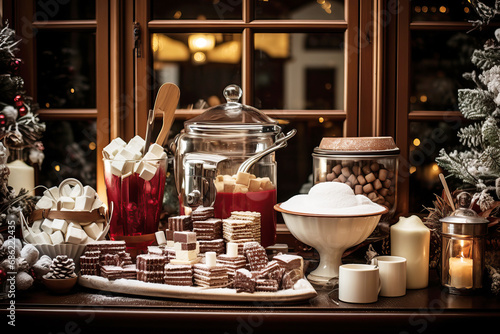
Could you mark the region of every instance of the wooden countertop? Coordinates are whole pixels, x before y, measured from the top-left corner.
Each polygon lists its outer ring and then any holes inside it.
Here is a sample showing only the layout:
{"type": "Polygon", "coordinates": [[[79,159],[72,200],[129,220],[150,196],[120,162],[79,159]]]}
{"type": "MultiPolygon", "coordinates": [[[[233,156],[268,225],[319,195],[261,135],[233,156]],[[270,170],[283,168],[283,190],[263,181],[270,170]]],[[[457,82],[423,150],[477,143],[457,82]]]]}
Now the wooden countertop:
{"type": "Polygon", "coordinates": [[[427,333],[456,331],[461,332],[468,328],[482,331],[492,324],[496,328],[493,332],[497,331],[500,318],[500,298],[484,293],[472,296],[451,295],[444,290],[436,279],[431,279],[428,289],[408,290],[406,296],[394,298],[380,297],[378,302],[371,304],[350,304],[341,302],[337,304],[337,292],[318,289],[318,297],[299,303],[279,303],[253,302],[248,303],[220,302],[197,302],[116,294],[87,289],[77,285],[70,294],[56,295],[39,286],[29,291],[16,293],[16,298],[0,300],[2,328],[6,325],[11,311],[7,308],[11,300],[15,300],[15,329],[31,329],[38,333],[84,333],[105,331],[142,333],[157,329],[165,333],[189,332],[206,333],[319,333],[323,332],[396,333],[427,333]]]}

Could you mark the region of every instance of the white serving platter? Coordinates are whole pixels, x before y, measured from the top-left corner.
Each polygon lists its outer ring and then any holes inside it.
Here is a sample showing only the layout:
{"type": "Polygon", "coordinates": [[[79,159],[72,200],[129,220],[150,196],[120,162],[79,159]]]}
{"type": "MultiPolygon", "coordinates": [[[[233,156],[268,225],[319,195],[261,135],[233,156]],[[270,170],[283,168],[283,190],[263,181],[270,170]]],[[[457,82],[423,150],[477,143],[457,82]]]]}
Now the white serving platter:
{"type": "Polygon", "coordinates": [[[156,283],[148,283],[137,280],[125,279],[109,280],[101,276],[83,275],[79,277],[78,282],[81,286],[102,291],[134,295],[192,300],[231,301],[251,301],[286,302],[304,301],[317,296],[317,292],[306,279],[300,279],[295,285],[293,289],[281,290],[274,292],[256,292],[252,293],[242,292],[238,292],[234,289],[226,288],[206,288],[194,286],[178,286],[156,283]]]}

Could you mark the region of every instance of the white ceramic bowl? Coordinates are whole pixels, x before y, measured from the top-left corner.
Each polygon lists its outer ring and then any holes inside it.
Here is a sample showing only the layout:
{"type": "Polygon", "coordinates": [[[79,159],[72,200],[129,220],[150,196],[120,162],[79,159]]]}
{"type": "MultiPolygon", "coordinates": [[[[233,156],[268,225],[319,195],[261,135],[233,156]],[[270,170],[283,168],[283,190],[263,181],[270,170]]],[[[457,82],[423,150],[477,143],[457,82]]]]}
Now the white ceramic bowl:
{"type": "Polygon", "coordinates": [[[281,203],[274,205],[275,210],[282,214],[287,227],[295,238],[304,243],[316,249],[320,256],[320,261],[318,267],[308,275],[309,281],[318,284],[324,284],[333,278],[338,277],[339,271],[339,267],[342,263],[342,254],[349,248],[359,244],[365,240],[375,229],[382,215],[388,212],[388,209],[371,214],[347,215],[329,215],[294,212],[281,208],[281,203]]]}

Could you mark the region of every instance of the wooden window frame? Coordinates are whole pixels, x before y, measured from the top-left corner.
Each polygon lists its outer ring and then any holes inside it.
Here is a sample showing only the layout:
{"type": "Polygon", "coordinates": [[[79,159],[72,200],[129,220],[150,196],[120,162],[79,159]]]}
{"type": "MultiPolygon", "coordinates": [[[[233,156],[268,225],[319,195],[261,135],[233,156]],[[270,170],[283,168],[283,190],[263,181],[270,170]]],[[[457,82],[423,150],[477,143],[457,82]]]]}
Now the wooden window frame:
{"type": "MultiPolygon", "coordinates": [[[[36,68],[36,30],[93,30],[96,34],[96,108],[82,109],[50,109],[42,108],[37,112],[41,120],[95,120],[97,128],[96,149],[99,153],[109,142],[111,133],[109,124],[110,114],[110,100],[109,96],[110,88],[110,62],[108,61],[110,52],[110,30],[109,26],[110,18],[110,0],[104,0],[96,1],[96,18],[92,20],[57,20],[33,21],[29,18],[35,18],[35,0],[19,0],[15,1],[2,1],[3,20],[10,22],[11,26],[22,39],[19,56],[23,60],[25,65],[21,67],[20,74],[26,82],[26,94],[36,98],[37,91],[36,68]]],[[[103,166],[103,162],[98,153],[96,160],[97,190],[101,198],[106,199],[103,166]]]]}
{"type": "MultiPolygon", "coordinates": [[[[253,100],[253,76],[248,74],[253,72],[253,34],[261,32],[296,32],[325,30],[345,33],[344,110],[261,110],[271,117],[286,117],[296,119],[311,119],[319,117],[327,117],[332,120],[345,121],[344,132],[345,136],[358,136],[358,130],[358,55],[358,32],[356,28],[349,28],[349,21],[353,27],[357,27],[359,5],[358,0],[345,0],[345,20],[334,21],[324,20],[254,20],[253,15],[253,3],[249,0],[242,0],[242,20],[150,20],[149,1],[145,0],[136,0],[135,5],[135,20],[141,28],[140,33],[141,44],[140,49],[141,56],[135,58],[136,90],[142,90],[150,85],[151,80],[148,71],[152,63],[150,44],[150,34],[156,32],[187,32],[222,31],[242,31],[242,85],[243,95],[242,102],[251,105],[253,100]],[[347,61],[349,56],[357,60],[352,62],[347,61]]],[[[151,94],[144,98],[137,99],[135,105],[135,125],[134,134],[144,135],[146,127],[147,112],[151,106],[151,94]]],[[[176,119],[188,119],[204,111],[198,110],[177,109],[176,114],[176,119]]],[[[143,93],[135,91],[137,96],[143,93]]],[[[125,135],[132,136],[132,132],[125,135]]]]}

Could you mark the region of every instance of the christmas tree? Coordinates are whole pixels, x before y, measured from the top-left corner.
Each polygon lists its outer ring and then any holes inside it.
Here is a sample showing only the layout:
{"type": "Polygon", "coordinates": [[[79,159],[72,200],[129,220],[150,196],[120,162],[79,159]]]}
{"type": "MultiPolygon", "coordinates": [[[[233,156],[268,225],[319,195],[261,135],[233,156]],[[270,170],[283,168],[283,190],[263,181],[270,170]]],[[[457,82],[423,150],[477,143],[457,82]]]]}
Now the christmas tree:
{"type": "MultiPolygon", "coordinates": [[[[500,131],[499,127],[500,117],[500,29],[496,29],[494,38],[487,41],[482,49],[475,50],[470,61],[479,69],[480,73],[475,72],[465,73],[464,77],[474,82],[475,88],[458,90],[458,96],[459,108],[464,118],[469,120],[473,123],[460,129],[458,133],[459,140],[466,150],[461,151],[455,150],[449,153],[442,149],[436,159],[437,163],[452,175],[460,180],[467,186],[471,186],[475,188],[474,202],[484,211],[489,209],[495,201],[495,197],[500,198],[500,131]]],[[[492,18],[488,17],[488,22],[492,18]]]]}
{"type": "Polygon", "coordinates": [[[10,172],[6,164],[7,158],[12,150],[18,150],[29,153],[31,162],[41,164],[43,157],[43,146],[40,140],[45,130],[45,124],[40,121],[36,113],[38,109],[32,98],[26,95],[24,88],[24,81],[19,75],[19,71],[22,61],[15,55],[19,50],[20,39],[16,38],[15,31],[6,26],[0,29],[0,228],[5,226],[7,221],[19,222],[21,212],[26,217],[34,207],[34,197],[29,195],[26,189],[15,190],[7,184],[10,172]]]}

